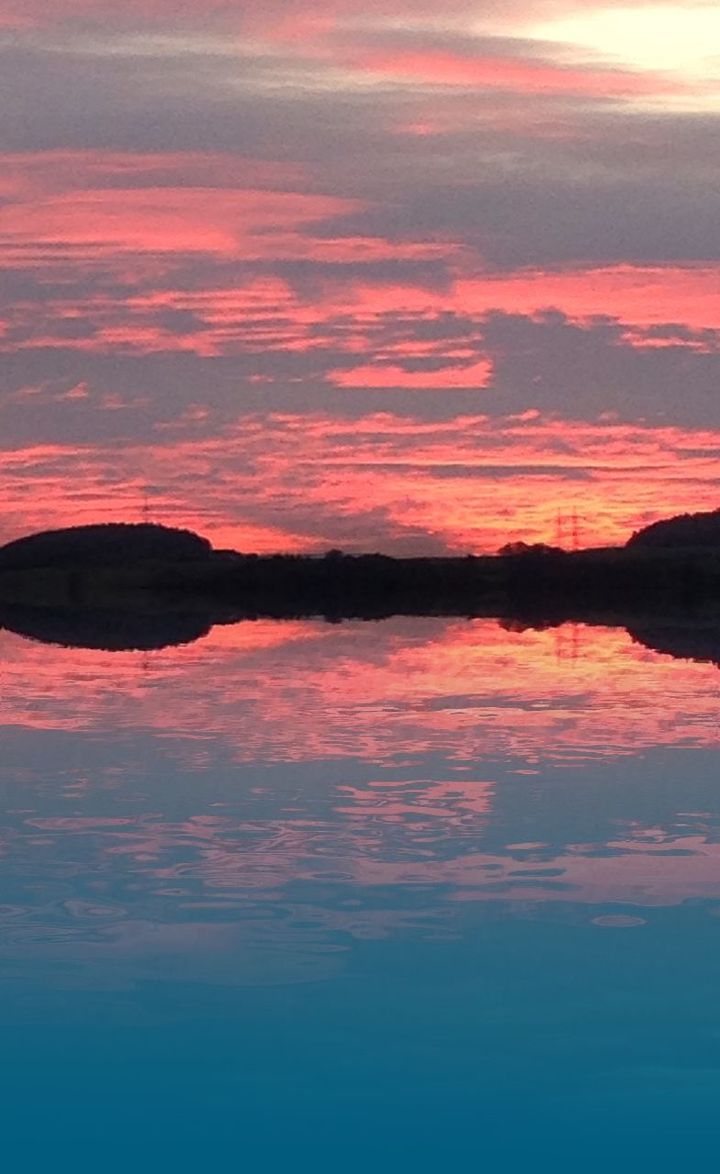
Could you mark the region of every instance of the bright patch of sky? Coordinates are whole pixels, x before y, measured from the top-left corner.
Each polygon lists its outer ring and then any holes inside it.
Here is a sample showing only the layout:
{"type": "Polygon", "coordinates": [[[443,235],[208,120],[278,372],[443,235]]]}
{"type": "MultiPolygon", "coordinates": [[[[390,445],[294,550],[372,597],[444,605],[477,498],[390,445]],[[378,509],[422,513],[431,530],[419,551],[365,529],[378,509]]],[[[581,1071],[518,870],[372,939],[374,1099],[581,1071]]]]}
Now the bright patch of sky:
{"type": "Polygon", "coordinates": [[[582,47],[640,69],[678,74],[689,80],[706,81],[720,81],[720,6],[698,7],[674,5],[636,8],[602,8],[532,25],[527,30],[531,36],[544,40],[582,47]]]}

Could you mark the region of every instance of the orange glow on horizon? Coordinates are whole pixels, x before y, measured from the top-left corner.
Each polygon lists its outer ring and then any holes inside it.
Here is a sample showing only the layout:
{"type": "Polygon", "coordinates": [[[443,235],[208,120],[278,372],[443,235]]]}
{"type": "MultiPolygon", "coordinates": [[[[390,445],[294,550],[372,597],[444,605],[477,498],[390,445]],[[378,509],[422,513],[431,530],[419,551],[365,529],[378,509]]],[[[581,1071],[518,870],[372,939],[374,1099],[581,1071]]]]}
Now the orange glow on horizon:
{"type": "Polygon", "coordinates": [[[664,516],[718,507],[717,464],[720,436],[716,431],[627,425],[611,421],[594,424],[546,419],[532,412],[504,419],[479,416],[433,422],[382,414],[352,420],[316,415],[251,416],[213,437],[148,446],[136,444],[117,449],[40,446],[5,454],[0,475],[6,541],[31,531],[85,522],[141,520],[149,508],[152,520],[193,528],[221,547],[268,552],[322,551],[339,545],[351,551],[378,550],[398,554],[493,552],[508,540],[555,541],[558,514],[578,513],[581,546],[623,544],[635,529],[664,516]],[[147,470],[152,468],[153,492],[147,496],[147,470]]]}

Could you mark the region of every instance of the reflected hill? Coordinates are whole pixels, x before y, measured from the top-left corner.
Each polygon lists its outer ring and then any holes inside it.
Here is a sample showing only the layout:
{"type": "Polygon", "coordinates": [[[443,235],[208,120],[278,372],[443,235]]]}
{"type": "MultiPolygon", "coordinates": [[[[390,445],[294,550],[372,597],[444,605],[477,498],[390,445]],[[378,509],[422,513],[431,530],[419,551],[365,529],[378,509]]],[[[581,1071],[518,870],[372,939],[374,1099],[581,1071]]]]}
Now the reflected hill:
{"type": "Polygon", "coordinates": [[[700,620],[683,624],[676,622],[663,627],[655,625],[627,627],[627,630],[632,639],[653,651],[674,657],[704,663],[711,663],[720,668],[720,622],[711,625],[700,620]]]}
{"type": "MultiPolygon", "coordinates": [[[[44,644],[109,652],[132,651],[154,651],[193,643],[208,635],[215,626],[238,624],[261,619],[274,619],[280,622],[323,618],[332,625],[347,620],[378,622],[391,616],[347,614],[318,616],[317,612],[284,611],[278,607],[261,610],[175,611],[164,609],[146,610],[107,608],[56,608],[15,604],[0,604],[0,629],[44,644]]],[[[636,643],[652,651],[679,659],[720,665],[720,619],[651,616],[629,622],[618,615],[586,616],[580,622],[576,616],[564,617],[519,614],[469,617],[497,619],[506,630],[520,632],[530,629],[560,628],[567,623],[583,622],[598,627],[623,628],[636,643]]]]}
{"type": "Polygon", "coordinates": [[[213,626],[213,620],[201,614],[169,612],[146,612],[129,610],[53,608],[12,604],[0,604],[0,628],[39,642],[67,647],[111,651],[151,651],[194,642],[207,634],[213,626]]]}

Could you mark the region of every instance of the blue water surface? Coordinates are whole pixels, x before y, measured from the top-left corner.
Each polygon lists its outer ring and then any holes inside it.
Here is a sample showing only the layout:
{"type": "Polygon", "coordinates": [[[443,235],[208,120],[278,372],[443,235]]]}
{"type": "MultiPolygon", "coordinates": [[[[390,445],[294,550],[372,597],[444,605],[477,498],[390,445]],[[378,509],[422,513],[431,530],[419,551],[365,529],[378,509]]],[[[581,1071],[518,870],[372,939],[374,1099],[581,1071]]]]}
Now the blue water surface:
{"type": "Polygon", "coordinates": [[[0,939],[3,1149],[9,1170],[387,1170],[664,1169],[714,1157],[720,1093],[720,793],[717,786],[718,668],[651,653],[616,631],[507,632],[492,621],[398,620],[375,624],[255,623],[217,631],[195,645],[145,655],[47,647],[0,633],[4,669],[0,939]]]}

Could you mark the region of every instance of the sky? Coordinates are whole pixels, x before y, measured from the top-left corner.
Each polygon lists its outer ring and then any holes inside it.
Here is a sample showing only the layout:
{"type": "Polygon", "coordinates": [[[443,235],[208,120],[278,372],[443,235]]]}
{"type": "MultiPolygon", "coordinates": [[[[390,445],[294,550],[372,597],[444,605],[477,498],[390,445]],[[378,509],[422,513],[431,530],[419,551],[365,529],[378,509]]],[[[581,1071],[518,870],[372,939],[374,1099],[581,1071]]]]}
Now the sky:
{"type": "Polygon", "coordinates": [[[493,551],[507,540],[614,543],[663,514],[720,507],[720,157],[720,10],[715,3],[600,3],[596,0],[493,0],[487,3],[417,0],[269,0],[261,5],[231,0],[0,0],[0,542],[39,528],[100,520],[152,520],[195,528],[219,544],[260,551],[380,550],[396,554],[493,551]]]}

